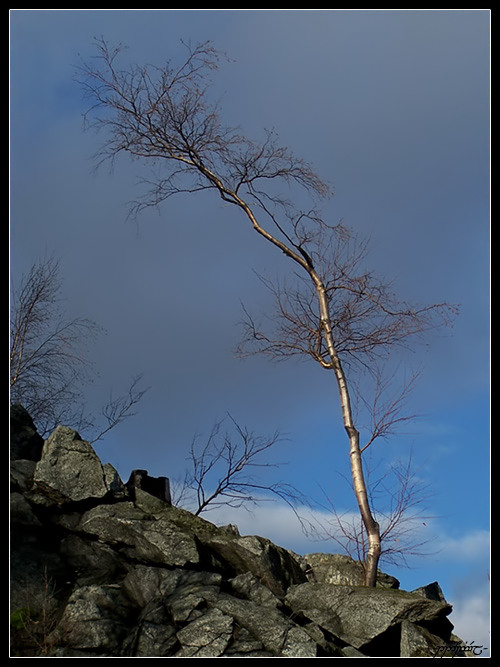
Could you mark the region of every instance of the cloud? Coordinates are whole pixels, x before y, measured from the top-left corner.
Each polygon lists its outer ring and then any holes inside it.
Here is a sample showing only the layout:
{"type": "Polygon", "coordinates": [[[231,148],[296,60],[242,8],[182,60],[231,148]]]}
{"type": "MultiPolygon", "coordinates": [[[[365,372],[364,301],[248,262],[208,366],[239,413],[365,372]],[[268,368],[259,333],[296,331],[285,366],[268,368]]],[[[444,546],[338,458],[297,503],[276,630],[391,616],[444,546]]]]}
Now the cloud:
{"type": "Polygon", "coordinates": [[[491,643],[490,626],[490,608],[489,591],[485,589],[477,592],[471,596],[460,599],[453,603],[453,611],[450,619],[454,625],[454,634],[458,635],[461,639],[469,645],[473,644],[484,648],[481,654],[484,657],[489,656],[489,651],[491,643]]]}
{"type": "Polygon", "coordinates": [[[237,525],[241,535],[258,535],[268,538],[276,544],[300,554],[311,553],[317,551],[335,551],[334,542],[315,539],[307,535],[303,527],[311,523],[324,525],[331,518],[330,514],[314,511],[304,507],[298,507],[295,514],[293,509],[287,505],[271,501],[266,501],[259,505],[248,508],[232,508],[225,506],[204,513],[202,517],[218,525],[231,524],[237,525]],[[298,517],[304,521],[303,525],[298,517]]]}
{"type": "Polygon", "coordinates": [[[488,559],[490,551],[490,534],[488,530],[475,529],[458,537],[449,537],[445,536],[438,540],[438,544],[440,559],[448,561],[476,561],[488,559]]]}
{"type": "MultiPolygon", "coordinates": [[[[249,508],[233,508],[226,506],[219,507],[202,514],[204,518],[218,525],[230,523],[237,525],[242,535],[259,535],[267,537],[277,544],[302,554],[319,550],[333,552],[340,551],[341,547],[333,540],[319,539],[316,534],[303,529],[311,526],[327,528],[333,536],[337,534],[334,517],[330,512],[314,510],[306,507],[298,507],[295,512],[290,506],[270,500],[249,508]]],[[[489,560],[490,536],[489,531],[477,529],[457,537],[446,536],[444,528],[431,519],[426,519],[426,532],[428,529],[433,553],[437,562],[460,563],[469,566],[476,565],[484,570],[484,562],[489,560]]],[[[359,522],[359,516],[354,513],[344,515],[340,512],[345,523],[359,522]]],[[[425,530],[418,525],[415,530],[425,530]]]]}
{"type": "MultiPolygon", "coordinates": [[[[457,537],[444,536],[444,527],[438,528],[443,535],[434,545],[439,551],[429,573],[445,585],[446,589],[453,589],[450,599],[453,609],[450,619],[454,626],[454,633],[466,644],[483,647],[482,657],[489,656],[490,640],[490,600],[489,583],[484,562],[489,556],[490,535],[487,530],[474,530],[457,537]],[[454,565],[453,569],[458,568],[459,575],[452,576],[449,582],[443,567],[444,562],[448,570],[454,565]]],[[[221,507],[203,514],[204,518],[219,525],[231,523],[237,525],[242,535],[259,535],[269,538],[275,543],[302,555],[315,552],[342,552],[340,546],[332,540],[315,540],[307,536],[292,509],[285,505],[275,502],[266,502],[250,509],[240,508],[221,507]]],[[[320,525],[326,525],[332,518],[331,513],[314,511],[301,506],[297,511],[302,518],[320,525]]],[[[437,527],[430,519],[427,526],[433,531],[437,527]]]]}

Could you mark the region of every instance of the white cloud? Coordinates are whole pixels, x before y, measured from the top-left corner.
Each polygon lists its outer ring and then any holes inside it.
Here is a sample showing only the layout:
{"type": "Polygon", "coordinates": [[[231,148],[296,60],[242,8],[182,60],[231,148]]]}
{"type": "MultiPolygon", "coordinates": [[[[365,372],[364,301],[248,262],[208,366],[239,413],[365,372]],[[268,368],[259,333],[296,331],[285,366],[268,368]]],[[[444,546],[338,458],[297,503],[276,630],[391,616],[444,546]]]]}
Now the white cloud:
{"type": "MultiPolygon", "coordinates": [[[[218,525],[231,524],[237,525],[241,535],[258,535],[268,538],[276,544],[301,554],[309,553],[320,550],[331,551],[330,544],[323,541],[318,542],[307,537],[297,516],[289,506],[269,501],[248,509],[243,508],[232,508],[225,506],[206,512],[202,517],[218,525]]],[[[324,521],[328,515],[317,512],[313,513],[308,508],[298,508],[297,513],[305,519],[310,521],[314,519],[324,521]]]]}
{"type": "MultiPolygon", "coordinates": [[[[471,570],[467,576],[472,575],[472,582],[464,578],[459,580],[455,577],[454,587],[456,594],[452,600],[453,609],[450,619],[454,626],[454,633],[469,645],[485,647],[481,655],[489,657],[490,639],[490,604],[489,587],[486,582],[478,583],[477,575],[481,569],[481,577],[485,577],[484,562],[489,556],[489,530],[474,530],[456,538],[443,535],[443,528],[430,519],[427,526],[431,532],[440,536],[433,545],[440,549],[436,559],[436,575],[439,579],[444,563],[454,562],[471,570]]],[[[333,541],[315,541],[305,535],[296,516],[290,507],[276,502],[267,502],[250,509],[223,506],[203,514],[204,518],[218,525],[231,524],[237,525],[241,535],[259,535],[268,538],[276,544],[292,550],[300,554],[316,552],[341,552],[341,548],[333,541]]],[[[332,514],[325,512],[313,512],[306,508],[299,508],[299,514],[307,519],[314,520],[323,525],[332,519],[332,514]]]]}
{"type": "Polygon", "coordinates": [[[470,646],[472,644],[483,647],[482,656],[489,656],[489,650],[491,645],[490,624],[490,611],[489,590],[484,590],[483,592],[479,591],[471,596],[456,601],[453,605],[453,610],[450,619],[454,626],[454,633],[470,646]]]}
{"type": "Polygon", "coordinates": [[[439,556],[440,560],[467,561],[484,560],[489,558],[490,548],[490,531],[477,529],[455,538],[445,536],[438,539],[439,556]]]}
{"type": "MultiPolygon", "coordinates": [[[[204,518],[218,525],[231,523],[237,525],[242,535],[258,535],[266,537],[278,545],[303,554],[317,551],[340,552],[341,548],[335,541],[316,538],[305,534],[303,527],[291,507],[277,502],[268,501],[248,509],[223,506],[201,514],[204,518]]],[[[483,563],[489,560],[490,546],[490,531],[477,529],[456,537],[450,537],[445,534],[444,529],[439,523],[431,519],[427,519],[425,524],[415,526],[415,531],[422,531],[422,538],[430,537],[430,547],[435,555],[436,562],[452,562],[483,563]]],[[[331,513],[299,507],[297,513],[305,522],[316,526],[329,528],[331,533],[335,533],[335,518],[331,513]]],[[[355,514],[343,515],[343,520],[348,524],[359,522],[359,516],[355,514]]]]}

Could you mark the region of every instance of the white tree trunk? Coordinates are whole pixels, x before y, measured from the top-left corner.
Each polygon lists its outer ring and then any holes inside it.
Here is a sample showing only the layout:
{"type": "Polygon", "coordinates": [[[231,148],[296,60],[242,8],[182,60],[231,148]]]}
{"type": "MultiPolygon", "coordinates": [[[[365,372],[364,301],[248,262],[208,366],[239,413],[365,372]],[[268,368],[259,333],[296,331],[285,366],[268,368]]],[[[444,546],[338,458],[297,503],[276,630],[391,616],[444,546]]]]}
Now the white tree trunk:
{"type": "Polygon", "coordinates": [[[325,287],[313,266],[306,256],[297,252],[271,234],[260,225],[250,208],[236,193],[226,190],[217,177],[209,172],[209,177],[217,186],[223,197],[236,204],[243,210],[251,221],[255,230],[267,240],[276,246],[286,255],[305,269],[314,283],[318,298],[321,321],[330,360],[326,367],[334,370],[338,387],[344,426],[349,438],[349,449],[353,486],[361,517],[367,533],[368,543],[368,552],[365,559],[365,585],[374,587],[376,583],[376,576],[381,550],[380,529],[372,514],[369,502],[367,488],[363,472],[362,459],[359,441],[359,434],[353,423],[351,404],[347,380],[335,347],[328,301],[325,287]]]}
{"type": "Polygon", "coordinates": [[[311,276],[315,282],[319,301],[322,324],[330,358],[331,368],[334,370],[338,386],[344,426],[349,438],[349,451],[353,486],[359,509],[368,536],[368,551],[365,561],[365,585],[373,587],[376,585],[376,577],[381,550],[380,529],[371,511],[363,469],[361,452],[359,442],[359,433],[355,427],[353,421],[349,390],[346,378],[334,344],[330,313],[325,288],[318,276],[311,276]]]}

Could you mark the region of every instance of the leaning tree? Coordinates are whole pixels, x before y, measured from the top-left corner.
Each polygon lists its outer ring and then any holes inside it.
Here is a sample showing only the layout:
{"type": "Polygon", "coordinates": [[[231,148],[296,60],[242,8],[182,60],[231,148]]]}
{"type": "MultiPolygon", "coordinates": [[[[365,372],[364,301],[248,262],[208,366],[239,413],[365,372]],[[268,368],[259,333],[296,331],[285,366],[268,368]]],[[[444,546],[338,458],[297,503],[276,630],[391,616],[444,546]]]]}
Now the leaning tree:
{"type": "MultiPolygon", "coordinates": [[[[265,132],[262,141],[251,141],[236,128],[227,126],[211,94],[211,76],[224,57],[207,42],[187,49],[181,64],[118,66],[123,47],[112,47],[103,40],[97,40],[97,58],[81,64],[77,75],[90,101],[85,117],[87,125],[103,131],[105,139],[96,157],[98,164],[128,153],[132,158],[155,166],[156,177],[150,180],[142,198],[133,205],[136,213],[148,207],[159,205],[174,195],[212,190],[228,203],[234,205],[261,238],[282,253],[296,266],[297,283],[272,285],[277,305],[274,331],[261,331],[248,316],[245,342],[255,349],[275,356],[308,355],[323,368],[334,373],[348,446],[353,486],[368,545],[364,565],[366,586],[374,586],[381,549],[380,527],[373,513],[361,456],[377,437],[388,433],[399,420],[393,409],[374,410],[373,432],[366,442],[360,442],[360,433],[355,423],[352,399],[356,367],[375,368],[388,351],[433,327],[448,322],[455,310],[446,304],[418,307],[396,300],[390,285],[363,269],[365,247],[341,224],[330,224],[317,210],[318,201],[330,197],[331,189],[308,163],[280,144],[274,132],[265,132]],[[303,211],[281,194],[284,185],[292,195],[296,186],[310,196],[311,206],[303,211]]],[[[299,192],[295,201],[304,199],[299,192]]]]}

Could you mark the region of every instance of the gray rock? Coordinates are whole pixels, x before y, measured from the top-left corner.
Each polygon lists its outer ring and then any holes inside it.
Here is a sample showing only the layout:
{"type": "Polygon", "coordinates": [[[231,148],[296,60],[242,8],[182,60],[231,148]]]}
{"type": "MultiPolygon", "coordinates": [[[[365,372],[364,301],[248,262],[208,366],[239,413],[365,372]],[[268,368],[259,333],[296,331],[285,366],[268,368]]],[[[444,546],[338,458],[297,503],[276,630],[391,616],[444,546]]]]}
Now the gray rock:
{"type": "Polygon", "coordinates": [[[415,623],[426,623],[435,622],[439,625],[444,617],[451,612],[451,606],[446,603],[424,599],[407,592],[394,589],[373,589],[361,587],[308,583],[290,588],[284,601],[294,611],[313,621],[343,641],[358,649],[366,645],[389,629],[405,620],[415,623]]]}
{"type": "MultiPolygon", "coordinates": [[[[309,581],[329,584],[342,585],[363,586],[363,569],[362,564],[346,555],[339,554],[313,553],[302,557],[306,564],[306,571],[309,581]]],[[[382,588],[399,588],[399,580],[378,570],[377,579],[377,587],[382,588]]]]}
{"type": "Polygon", "coordinates": [[[23,492],[29,491],[32,487],[34,474],[36,465],[34,461],[23,459],[20,459],[11,461],[10,468],[10,479],[11,489],[23,492]]]}
{"type": "Polygon", "coordinates": [[[104,483],[106,487],[112,495],[114,499],[123,499],[128,498],[128,492],[116,469],[109,463],[102,464],[104,483]]]}
{"type": "Polygon", "coordinates": [[[108,465],[104,468],[99,458],[89,443],[82,440],[77,432],[72,429],[60,425],[45,442],[40,460],[36,465],[33,482],[33,499],[38,502],[49,504],[63,505],[70,502],[76,502],[92,499],[103,499],[112,489],[116,490],[120,485],[118,475],[112,466],[108,465]]]}
{"type": "Polygon", "coordinates": [[[131,641],[131,649],[127,652],[135,657],[169,657],[173,655],[178,651],[179,643],[176,633],[176,628],[171,624],[168,614],[163,606],[156,601],[146,606],[139,618],[137,630],[131,641]]]}
{"type": "Polygon", "coordinates": [[[401,634],[400,657],[426,657],[435,655],[441,645],[443,647],[443,639],[434,635],[425,628],[405,620],[401,624],[401,634]]]}
{"type": "Polygon", "coordinates": [[[347,646],[341,650],[341,655],[344,657],[368,657],[366,656],[356,649],[350,646],[347,646]]]}
{"type": "Polygon", "coordinates": [[[438,582],[433,582],[429,584],[418,588],[412,591],[413,595],[418,595],[426,599],[435,600],[443,602],[446,602],[444,595],[438,582]]]}
{"type": "Polygon", "coordinates": [[[270,651],[265,651],[263,644],[252,635],[247,629],[236,624],[233,631],[233,639],[231,643],[227,648],[225,652],[225,656],[230,657],[273,657],[273,655],[270,651]]]}
{"type": "Polygon", "coordinates": [[[129,558],[136,559],[140,561],[173,566],[182,566],[188,564],[196,564],[200,560],[196,541],[194,535],[176,525],[173,521],[163,518],[157,519],[146,514],[129,501],[111,505],[101,505],[90,510],[84,514],[78,528],[84,533],[95,536],[111,545],[120,545],[129,558]]]}
{"type": "Polygon", "coordinates": [[[232,634],[233,624],[233,619],[217,609],[209,609],[206,613],[199,617],[177,632],[177,637],[182,646],[181,650],[176,653],[176,657],[218,657],[222,655],[228,644],[232,634]]]}
{"type": "Polygon", "coordinates": [[[23,526],[42,527],[41,523],[34,513],[30,504],[21,493],[14,492],[10,494],[10,512],[11,526],[16,525],[16,527],[23,526]]]}
{"type": "Polygon", "coordinates": [[[167,569],[163,567],[152,566],[137,564],[127,574],[123,580],[122,585],[123,589],[133,604],[140,608],[144,608],[152,602],[162,600],[174,592],[181,576],[184,570],[178,569],[167,569]]]}
{"type": "MultiPolygon", "coordinates": [[[[451,610],[437,582],[409,592],[398,590],[398,580],[379,571],[376,589],[362,587],[362,566],[346,556],[325,553],[300,556],[258,536],[241,536],[236,526],[219,527],[169,503],[164,478],[153,478],[142,472],[127,489],[111,464],[102,464],[91,446],[73,430],[60,426],[45,442],[39,462],[14,458],[11,469],[11,607],[16,624],[13,640],[14,656],[48,655],[58,657],[430,657],[448,643],[466,646],[452,634],[453,627],[447,617],[451,610]],[[27,607],[36,614],[22,632],[27,607]]],[[[34,434],[24,416],[28,439],[34,434]]],[[[456,655],[471,655],[464,650],[456,655]]]]}
{"type": "Polygon", "coordinates": [[[50,641],[55,643],[59,642],[74,649],[89,651],[105,656],[116,655],[121,655],[124,642],[129,634],[132,617],[131,610],[118,584],[102,585],[79,586],[69,598],[57,628],[53,631],[50,641]]]}
{"type": "Polygon", "coordinates": [[[220,530],[226,533],[238,536],[240,536],[240,534],[239,530],[237,526],[233,524],[228,524],[219,527],[220,530]]]}
{"type": "Polygon", "coordinates": [[[265,608],[265,614],[261,605],[249,600],[239,599],[222,592],[214,604],[217,608],[235,619],[239,626],[246,629],[254,639],[261,643],[265,650],[275,656],[314,657],[317,653],[317,645],[310,635],[301,628],[297,626],[283,613],[273,608],[265,608]]]}
{"type": "Polygon", "coordinates": [[[85,539],[75,534],[71,534],[62,539],[60,546],[60,552],[68,566],[72,569],[79,585],[101,584],[109,584],[120,580],[127,572],[127,565],[111,547],[103,543],[85,539]]]}
{"type": "Polygon", "coordinates": [[[204,583],[202,576],[199,581],[190,581],[190,577],[186,577],[184,581],[180,582],[172,594],[165,598],[164,602],[173,620],[176,624],[180,624],[193,621],[206,613],[206,606],[215,605],[219,596],[220,590],[217,584],[204,583]]]}
{"type": "Polygon", "coordinates": [[[207,537],[204,544],[212,549],[236,574],[250,572],[262,583],[266,586],[278,597],[283,597],[290,585],[300,583],[307,580],[303,571],[287,550],[273,544],[270,540],[257,536],[240,537],[235,535],[220,533],[207,537]]]}
{"type": "Polygon", "coordinates": [[[11,460],[24,459],[38,461],[40,458],[44,442],[42,437],[38,433],[34,423],[31,417],[24,407],[18,404],[13,404],[10,409],[10,456],[11,460]]]}
{"type": "Polygon", "coordinates": [[[231,588],[237,596],[254,602],[264,607],[276,607],[280,605],[281,601],[268,587],[264,585],[250,572],[246,572],[237,576],[229,581],[231,588]]]}

